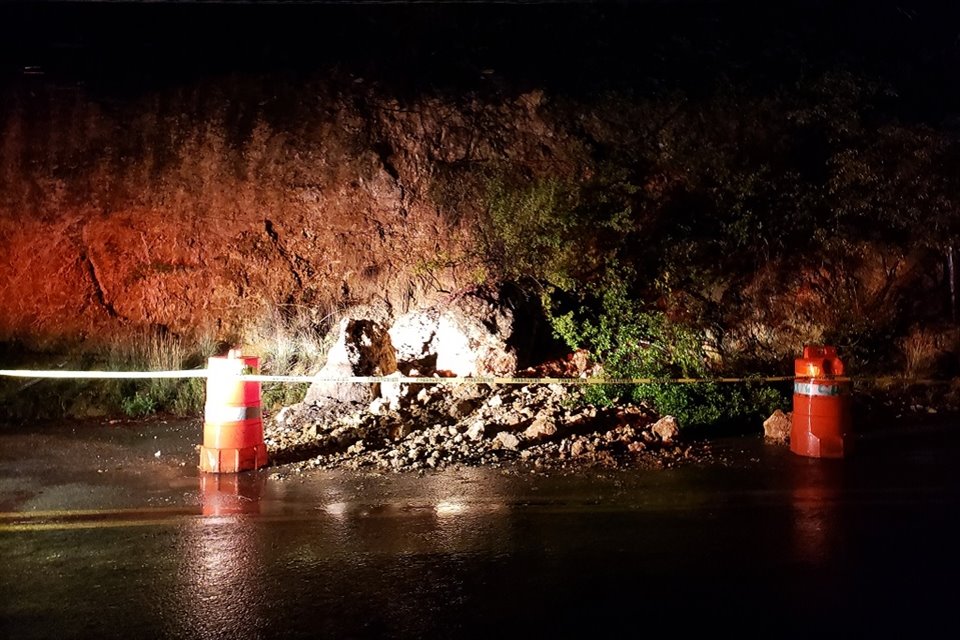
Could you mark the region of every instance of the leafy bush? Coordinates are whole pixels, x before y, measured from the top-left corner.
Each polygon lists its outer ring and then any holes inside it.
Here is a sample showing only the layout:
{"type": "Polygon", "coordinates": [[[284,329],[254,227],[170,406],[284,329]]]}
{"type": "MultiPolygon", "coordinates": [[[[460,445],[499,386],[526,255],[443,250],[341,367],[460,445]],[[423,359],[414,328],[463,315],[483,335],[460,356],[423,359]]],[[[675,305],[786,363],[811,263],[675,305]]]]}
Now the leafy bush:
{"type": "MultiPolygon", "coordinates": [[[[585,401],[605,405],[628,400],[650,404],[662,415],[673,415],[686,427],[702,427],[707,425],[744,419],[770,412],[784,402],[781,393],[774,388],[760,383],[737,384],[709,382],[716,374],[711,371],[703,333],[693,327],[669,320],[664,313],[644,310],[641,304],[631,297],[624,279],[611,278],[605,284],[597,300],[562,314],[552,313],[551,319],[556,335],[572,348],[587,347],[603,365],[604,375],[611,378],[653,379],[690,378],[704,381],[693,383],[652,382],[634,385],[614,384],[588,387],[584,394],[585,401]]],[[[548,298],[546,308],[553,308],[548,298]]]]}
{"type": "Polygon", "coordinates": [[[496,269],[502,278],[518,280],[528,277],[569,289],[575,285],[572,275],[577,247],[571,240],[575,236],[576,223],[573,202],[576,193],[571,187],[555,179],[536,181],[528,185],[512,185],[502,177],[491,181],[489,192],[489,229],[486,235],[488,244],[487,251],[496,263],[496,269]]]}
{"type": "Polygon", "coordinates": [[[155,413],[157,409],[157,398],[149,393],[144,393],[137,391],[131,396],[126,396],[121,398],[121,409],[127,416],[134,417],[143,417],[155,413]]]}
{"type": "MultiPolygon", "coordinates": [[[[650,257],[637,252],[632,234],[643,225],[630,202],[637,192],[626,174],[611,171],[580,187],[551,180],[510,187],[506,181],[494,181],[490,194],[490,222],[494,253],[502,277],[535,282],[555,335],[572,349],[587,348],[602,365],[606,377],[655,379],[692,378],[706,381],[689,384],[654,382],[632,385],[602,385],[589,387],[584,393],[584,401],[604,405],[629,400],[648,403],[662,414],[674,415],[687,428],[748,418],[771,410],[783,402],[780,392],[767,386],[722,384],[708,381],[716,375],[709,363],[704,331],[696,322],[702,322],[702,314],[693,314],[687,319],[672,318],[645,300],[658,288],[642,285],[650,279],[638,273],[638,269],[650,272],[650,257]]],[[[688,278],[695,277],[695,269],[685,269],[688,278]]]]}

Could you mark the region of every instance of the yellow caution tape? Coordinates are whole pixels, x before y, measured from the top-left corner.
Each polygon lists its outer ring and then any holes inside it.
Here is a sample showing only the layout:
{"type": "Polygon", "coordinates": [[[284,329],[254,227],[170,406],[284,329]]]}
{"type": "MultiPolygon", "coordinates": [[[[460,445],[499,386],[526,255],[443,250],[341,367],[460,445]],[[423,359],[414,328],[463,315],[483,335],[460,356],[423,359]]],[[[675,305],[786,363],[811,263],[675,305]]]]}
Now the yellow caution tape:
{"type": "MultiPolygon", "coordinates": [[[[668,378],[549,377],[481,376],[453,377],[362,376],[341,376],[331,377],[315,375],[262,375],[258,374],[234,375],[215,372],[218,377],[227,376],[242,381],[266,382],[305,383],[324,382],[333,383],[456,384],[520,385],[541,384],[578,385],[677,383],[687,384],[780,381],[794,380],[794,376],[710,378],[668,378]]],[[[48,379],[140,379],[163,378],[205,378],[210,376],[209,370],[193,370],[137,372],[94,371],[38,370],[0,370],[0,377],[48,379]]]]}
{"type": "MultiPolygon", "coordinates": [[[[457,377],[356,376],[282,375],[235,375],[216,372],[217,376],[230,376],[242,381],[282,383],[313,383],[318,382],[335,383],[386,384],[433,384],[514,385],[551,384],[577,386],[592,385],[681,384],[735,383],[759,382],[781,382],[813,379],[808,376],[758,376],[699,378],[670,378],[552,377],[479,376],[457,377]]],[[[167,378],[209,378],[210,372],[205,369],[136,372],[98,371],[36,370],[0,370],[0,377],[47,379],[144,379],[167,378]]],[[[872,377],[827,376],[823,378],[836,382],[858,382],[920,384],[950,384],[953,379],[911,379],[892,376],[872,377]]]]}
{"type": "Polygon", "coordinates": [[[6,399],[14,393],[22,392],[43,379],[151,379],[166,378],[171,379],[194,378],[207,378],[207,370],[185,370],[133,372],[98,371],[44,370],[0,370],[0,377],[31,379],[22,385],[18,389],[4,393],[2,399],[6,399]]]}
{"type": "Polygon", "coordinates": [[[207,370],[184,370],[137,372],[91,371],[45,370],[0,370],[0,377],[31,378],[58,379],[144,379],[167,378],[207,378],[207,370]]]}

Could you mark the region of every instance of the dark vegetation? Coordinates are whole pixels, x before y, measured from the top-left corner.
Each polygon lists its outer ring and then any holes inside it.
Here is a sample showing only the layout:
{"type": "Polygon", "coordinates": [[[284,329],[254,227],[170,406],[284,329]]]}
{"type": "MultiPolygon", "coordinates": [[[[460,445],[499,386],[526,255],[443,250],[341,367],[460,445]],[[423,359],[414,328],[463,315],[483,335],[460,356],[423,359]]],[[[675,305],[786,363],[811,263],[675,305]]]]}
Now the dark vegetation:
{"type": "MultiPolygon", "coordinates": [[[[584,160],[575,171],[556,172],[503,158],[447,163],[433,158],[430,195],[448,218],[476,226],[477,246],[464,256],[423,256],[424,271],[462,261],[475,271],[477,284],[518,283],[542,301],[557,338],[570,348],[587,348],[611,377],[698,377],[789,373],[791,360],[806,340],[837,344],[852,369],[861,373],[954,376],[959,361],[951,268],[960,237],[960,85],[954,80],[958,61],[957,10],[916,3],[854,3],[804,2],[759,9],[744,3],[475,7],[210,8],[186,7],[67,8],[5,8],[6,15],[26,26],[1,45],[9,79],[28,62],[45,67],[44,83],[82,83],[109,108],[143,93],[226,76],[241,95],[248,79],[255,98],[267,77],[277,96],[268,118],[281,123],[301,88],[321,77],[345,93],[357,78],[402,101],[427,94],[495,103],[534,89],[545,92],[545,110],[584,160]],[[105,11],[126,12],[122,32],[96,17],[105,11]]],[[[648,400],[692,426],[742,419],[783,404],[784,389],[763,384],[674,386],[655,383],[627,388],[608,386],[589,390],[588,401],[648,400]]],[[[120,403],[132,414],[167,407],[181,395],[127,388],[120,403]]],[[[241,138],[255,124],[241,108],[225,125],[241,138]]],[[[17,76],[9,87],[31,81],[17,76]]]]}
{"type": "MultiPolygon", "coordinates": [[[[900,19],[880,8],[880,18],[857,9],[825,13],[836,20],[814,35],[807,20],[788,26],[771,17],[744,14],[738,27],[729,14],[716,18],[717,38],[675,35],[664,55],[681,61],[665,76],[639,82],[645,89],[619,87],[575,105],[559,103],[557,112],[591,114],[578,124],[592,164],[573,180],[499,173],[489,185],[488,249],[502,278],[525,280],[540,292],[557,336],[571,347],[587,347],[612,377],[709,377],[787,372],[803,341],[837,344],[852,370],[862,374],[955,375],[957,366],[955,275],[950,271],[960,230],[957,94],[946,74],[960,51],[946,31],[929,40],[939,13],[900,6],[900,19]],[[813,298],[815,321],[804,326],[803,294],[813,298]],[[755,338],[775,325],[773,340],[755,338]],[[755,310],[771,303],[784,308],[755,310]]],[[[780,389],[760,384],[728,385],[710,383],[688,386],[658,384],[591,389],[586,397],[604,403],[628,397],[647,400],[691,426],[763,414],[784,401],[780,389]]]]}
{"type": "MultiPolygon", "coordinates": [[[[757,96],[725,82],[697,101],[674,95],[645,98],[605,97],[611,103],[598,111],[610,120],[594,124],[591,152],[596,161],[585,180],[564,182],[552,178],[494,182],[490,192],[490,236],[503,276],[530,280],[539,287],[556,332],[569,346],[590,348],[612,376],[688,377],[790,370],[789,353],[741,338],[752,308],[775,299],[776,293],[810,290],[822,308],[817,322],[820,340],[837,345],[856,371],[889,373],[892,361],[902,370],[917,340],[910,330],[953,320],[947,267],[959,233],[957,170],[960,166],[954,123],[912,122],[896,112],[899,88],[846,70],[829,70],[810,79],[800,78],[757,96]],[[771,274],[758,290],[758,274],[771,274]]],[[[632,393],[697,424],[775,406],[778,395],[762,389],[709,385],[688,388],[652,385],[632,389],[600,389],[600,399],[613,400],[632,393]]],[[[953,363],[941,363],[939,374],[953,374],[953,363]]],[[[782,330],[797,319],[782,318],[778,323],[782,330]]]]}

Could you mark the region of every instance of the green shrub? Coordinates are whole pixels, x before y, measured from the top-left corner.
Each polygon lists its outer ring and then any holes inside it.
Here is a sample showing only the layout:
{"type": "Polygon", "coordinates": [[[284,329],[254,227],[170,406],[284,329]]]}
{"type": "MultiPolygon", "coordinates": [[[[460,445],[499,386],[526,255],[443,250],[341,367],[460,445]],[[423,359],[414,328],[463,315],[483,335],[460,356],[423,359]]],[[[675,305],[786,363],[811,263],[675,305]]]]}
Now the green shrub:
{"type": "MultiPolygon", "coordinates": [[[[653,382],[640,384],[613,384],[588,387],[584,393],[584,401],[606,406],[627,400],[649,404],[661,414],[675,416],[684,427],[700,427],[750,418],[770,412],[783,402],[782,394],[775,388],[758,382],[742,384],[709,382],[717,374],[710,368],[703,332],[688,325],[670,320],[661,312],[644,310],[641,304],[630,297],[625,279],[612,278],[606,282],[598,298],[576,310],[561,314],[551,313],[551,319],[556,335],[572,348],[588,347],[603,366],[604,375],[611,378],[655,379],[693,378],[704,382],[688,383],[653,382]]],[[[546,308],[553,309],[548,298],[546,308]]]]}
{"type": "MultiPolygon", "coordinates": [[[[216,351],[218,344],[208,336],[203,336],[190,346],[181,338],[162,331],[148,331],[134,334],[126,339],[114,342],[106,352],[106,366],[109,370],[124,371],[160,371],[199,368],[205,365],[206,359],[216,351]]],[[[121,411],[130,417],[143,417],[159,412],[169,413],[180,416],[195,416],[202,412],[204,401],[204,380],[196,378],[156,378],[143,381],[120,381],[114,384],[112,391],[108,388],[106,393],[113,396],[121,411]]]]}
{"type": "Polygon", "coordinates": [[[157,411],[157,399],[149,393],[136,392],[131,396],[126,396],[121,398],[121,408],[124,414],[130,417],[138,418],[153,414],[157,411]]]}
{"type": "Polygon", "coordinates": [[[495,263],[497,272],[505,279],[516,280],[531,278],[565,288],[572,288],[576,283],[572,280],[573,264],[578,250],[572,240],[576,224],[574,206],[576,191],[566,184],[556,179],[538,181],[525,185],[512,184],[502,178],[491,180],[488,196],[489,229],[485,235],[488,244],[487,253],[495,263]]]}
{"type": "Polygon", "coordinates": [[[667,210],[636,184],[643,182],[623,167],[599,166],[589,181],[579,184],[557,180],[534,180],[526,183],[503,178],[492,181],[489,193],[488,252],[500,278],[536,284],[555,336],[572,348],[589,349],[608,377],[665,380],[678,377],[705,380],[694,384],[655,382],[633,385],[602,385],[586,388],[583,400],[604,405],[631,400],[650,404],[660,413],[674,415],[686,428],[753,418],[782,404],[782,393],[769,385],[715,383],[709,379],[739,373],[724,371],[708,357],[706,328],[718,320],[718,303],[701,294],[725,284],[729,273],[753,269],[755,260],[740,259],[757,253],[752,243],[750,210],[726,209],[721,202],[704,209],[691,204],[682,211],[667,210]],[[742,225],[713,215],[721,208],[742,225]]]}
{"type": "MultiPolygon", "coordinates": [[[[228,344],[243,342],[245,352],[261,356],[261,372],[269,374],[309,375],[319,370],[329,345],[331,316],[308,307],[291,306],[277,309],[245,332],[245,338],[235,337],[226,343],[206,334],[188,340],[164,331],[144,330],[116,339],[106,348],[68,352],[35,353],[20,345],[0,343],[0,353],[11,368],[126,371],[188,370],[205,368],[208,357],[224,350],[228,344]]],[[[179,416],[201,416],[205,400],[205,378],[162,378],[138,380],[49,380],[27,381],[12,378],[0,380],[0,418],[12,420],[35,419],[57,419],[65,417],[95,417],[120,414],[137,419],[161,412],[179,416]]],[[[263,386],[263,406],[269,410],[302,401],[309,384],[268,383],[263,386]]]]}

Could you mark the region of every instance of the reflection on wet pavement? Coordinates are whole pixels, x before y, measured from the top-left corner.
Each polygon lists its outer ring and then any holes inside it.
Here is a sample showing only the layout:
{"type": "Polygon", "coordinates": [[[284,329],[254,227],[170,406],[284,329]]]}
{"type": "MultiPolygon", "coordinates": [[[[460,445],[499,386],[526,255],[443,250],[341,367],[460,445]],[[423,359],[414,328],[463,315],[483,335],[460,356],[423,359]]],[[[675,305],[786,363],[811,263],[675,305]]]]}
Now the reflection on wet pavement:
{"type": "Polygon", "coordinates": [[[247,514],[252,515],[259,514],[267,479],[266,474],[262,472],[223,474],[201,473],[199,479],[202,512],[203,516],[218,516],[247,514]]]}
{"type": "Polygon", "coordinates": [[[192,520],[179,528],[175,550],[179,565],[176,572],[176,584],[172,601],[157,613],[165,622],[165,629],[178,637],[198,636],[205,637],[256,637],[266,631],[266,610],[270,605],[271,599],[264,582],[259,529],[256,523],[237,514],[223,515],[218,514],[192,520]]]}
{"type": "MultiPolygon", "coordinates": [[[[43,474],[41,454],[0,437],[0,500],[16,507],[0,515],[1,628],[7,637],[99,637],[141,635],[175,637],[476,637],[497,634],[611,635],[645,620],[666,620],[683,628],[732,626],[774,629],[774,635],[805,635],[823,628],[861,632],[931,629],[945,620],[953,599],[948,585],[959,567],[957,506],[960,484],[953,470],[960,438],[951,429],[926,439],[866,443],[858,457],[842,462],[803,459],[752,440],[719,442],[732,464],[661,471],[584,472],[567,476],[542,476],[524,471],[466,468],[422,475],[320,472],[281,482],[268,472],[213,476],[177,462],[192,456],[191,445],[163,442],[170,460],[153,463],[154,474],[123,470],[107,474],[88,473],[80,460],[43,474]],[[15,482],[17,466],[27,469],[30,482],[15,482]]],[[[114,461],[126,470],[131,461],[119,454],[114,461]]],[[[141,455],[136,446],[127,446],[129,459],[141,455]]]]}
{"type": "Polygon", "coordinates": [[[834,555],[834,545],[838,544],[838,522],[839,515],[838,503],[842,498],[842,466],[834,461],[820,461],[820,465],[798,465],[790,469],[790,478],[792,483],[790,504],[793,516],[793,526],[791,540],[793,555],[800,561],[814,564],[822,562],[834,555]]]}

